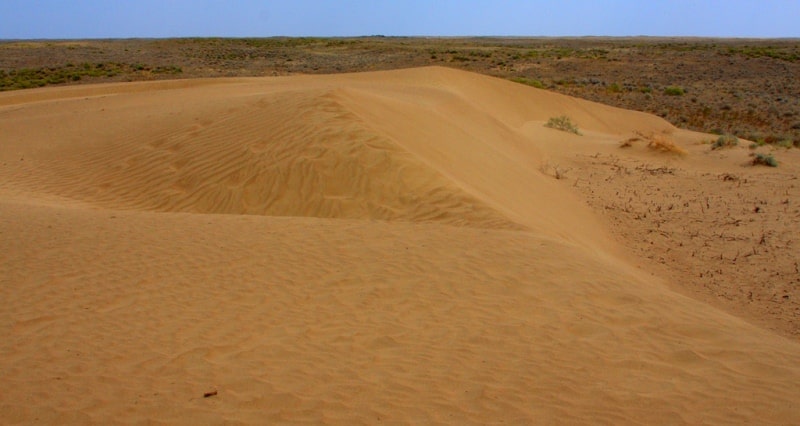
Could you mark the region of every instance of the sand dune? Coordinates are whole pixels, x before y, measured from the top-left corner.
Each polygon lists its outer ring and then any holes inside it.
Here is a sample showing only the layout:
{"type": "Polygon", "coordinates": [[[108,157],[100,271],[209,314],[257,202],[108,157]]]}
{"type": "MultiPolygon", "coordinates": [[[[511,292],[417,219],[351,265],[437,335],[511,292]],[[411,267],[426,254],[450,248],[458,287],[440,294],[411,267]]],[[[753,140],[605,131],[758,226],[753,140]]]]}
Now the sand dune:
{"type": "Polygon", "coordinates": [[[239,423],[312,422],[317,423],[570,424],[795,424],[800,422],[800,345],[670,289],[667,282],[642,269],[579,194],[548,175],[544,166],[571,153],[614,147],[622,137],[639,132],[690,139],[659,118],[582,101],[495,79],[439,67],[353,75],[147,83],[62,88],[0,94],[0,297],[1,418],[7,423],[239,423]],[[586,136],[580,137],[542,127],[547,118],[563,114],[576,119],[586,136]]]}

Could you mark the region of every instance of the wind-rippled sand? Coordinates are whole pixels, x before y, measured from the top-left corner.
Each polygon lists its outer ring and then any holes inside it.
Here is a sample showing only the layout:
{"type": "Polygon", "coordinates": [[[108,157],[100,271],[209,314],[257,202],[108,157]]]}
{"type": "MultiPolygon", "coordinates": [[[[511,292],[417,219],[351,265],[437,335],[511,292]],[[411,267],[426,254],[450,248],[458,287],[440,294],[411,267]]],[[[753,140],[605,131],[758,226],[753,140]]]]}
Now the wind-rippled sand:
{"type": "Polygon", "coordinates": [[[640,268],[606,224],[579,195],[545,172],[558,154],[614,145],[624,134],[673,132],[677,141],[685,135],[657,117],[586,102],[492,78],[441,68],[425,68],[390,72],[279,78],[207,80],[68,87],[0,94],[0,356],[0,419],[6,424],[214,423],[616,424],[800,424],[800,344],[671,290],[667,282],[640,268]],[[548,118],[564,114],[580,123],[585,136],[576,136],[543,127],[548,118]]]}

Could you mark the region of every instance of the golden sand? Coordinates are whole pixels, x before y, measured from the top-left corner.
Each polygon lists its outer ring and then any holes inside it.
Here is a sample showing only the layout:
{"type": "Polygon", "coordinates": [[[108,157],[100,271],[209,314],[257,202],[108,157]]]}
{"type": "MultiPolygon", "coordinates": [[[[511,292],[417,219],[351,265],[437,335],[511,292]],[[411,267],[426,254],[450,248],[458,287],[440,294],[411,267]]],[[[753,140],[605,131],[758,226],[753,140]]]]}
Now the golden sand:
{"type": "Polygon", "coordinates": [[[689,146],[703,136],[678,130],[657,117],[596,104],[488,77],[442,68],[424,68],[377,73],[76,86],[0,94],[0,418],[4,424],[219,423],[615,424],[800,424],[800,344],[673,291],[666,281],[641,268],[584,199],[545,170],[575,153],[616,150],[620,141],[634,134],[668,134],[673,144],[689,146]],[[562,115],[580,124],[582,137],[542,126],[550,117],[562,115]]]}

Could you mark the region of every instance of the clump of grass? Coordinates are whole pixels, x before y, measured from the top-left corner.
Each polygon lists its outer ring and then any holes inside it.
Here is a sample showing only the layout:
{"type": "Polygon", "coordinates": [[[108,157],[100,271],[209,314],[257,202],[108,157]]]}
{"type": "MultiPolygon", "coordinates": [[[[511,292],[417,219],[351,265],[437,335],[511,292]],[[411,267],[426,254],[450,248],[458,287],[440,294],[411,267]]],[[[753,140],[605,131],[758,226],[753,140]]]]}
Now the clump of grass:
{"type": "Polygon", "coordinates": [[[731,147],[738,146],[739,142],[738,138],[733,135],[725,134],[727,135],[722,135],[711,145],[711,149],[713,150],[731,147]]]}
{"type": "Polygon", "coordinates": [[[756,153],[753,158],[752,165],[763,165],[771,167],[777,167],[778,163],[772,154],[756,153]]]}
{"type": "Polygon", "coordinates": [[[569,117],[564,115],[565,116],[551,117],[545,125],[547,127],[568,132],[573,133],[577,135],[581,135],[581,134],[576,124],[573,123],[569,117]]]}
{"type": "Polygon", "coordinates": [[[681,96],[685,94],[685,90],[681,87],[677,86],[669,86],[664,89],[664,94],[670,96],[681,96]]]}

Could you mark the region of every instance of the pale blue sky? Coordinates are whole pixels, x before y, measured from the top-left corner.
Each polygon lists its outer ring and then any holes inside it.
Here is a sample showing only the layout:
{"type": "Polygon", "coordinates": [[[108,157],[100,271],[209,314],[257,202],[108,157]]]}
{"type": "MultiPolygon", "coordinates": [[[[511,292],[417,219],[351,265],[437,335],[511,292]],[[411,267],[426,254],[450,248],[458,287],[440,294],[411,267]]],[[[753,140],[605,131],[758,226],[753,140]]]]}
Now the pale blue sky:
{"type": "Polygon", "coordinates": [[[800,37],[800,0],[528,0],[447,0],[433,1],[411,0],[348,0],[334,1],[312,0],[1,0],[0,39],[25,38],[108,38],[218,36],[229,37],[403,35],[455,36],[462,35],[572,36],[591,35],[623,36],[628,35],[672,36],[770,37],[800,37]]]}

